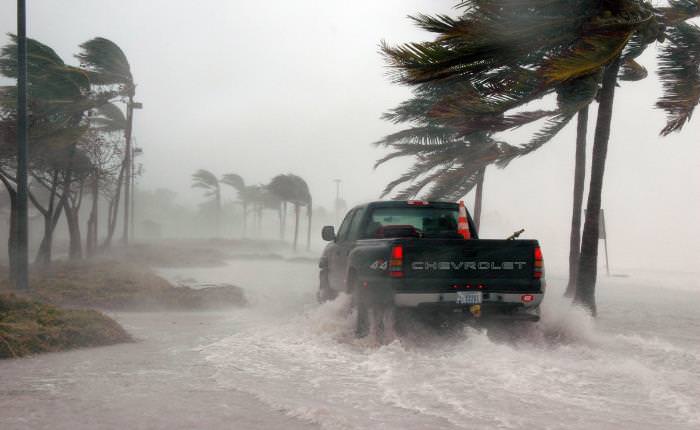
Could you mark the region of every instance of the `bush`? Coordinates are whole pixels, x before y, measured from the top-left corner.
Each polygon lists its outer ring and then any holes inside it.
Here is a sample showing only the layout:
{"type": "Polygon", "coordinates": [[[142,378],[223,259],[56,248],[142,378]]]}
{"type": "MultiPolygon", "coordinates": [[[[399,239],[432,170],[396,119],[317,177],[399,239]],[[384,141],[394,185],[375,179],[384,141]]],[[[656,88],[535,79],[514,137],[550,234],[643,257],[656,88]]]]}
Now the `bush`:
{"type": "Polygon", "coordinates": [[[74,348],[107,345],[130,341],[131,338],[121,326],[109,317],[95,310],[63,309],[54,306],[23,298],[18,297],[13,294],[0,294],[0,358],[18,357],[43,352],[60,351],[74,348]]]}

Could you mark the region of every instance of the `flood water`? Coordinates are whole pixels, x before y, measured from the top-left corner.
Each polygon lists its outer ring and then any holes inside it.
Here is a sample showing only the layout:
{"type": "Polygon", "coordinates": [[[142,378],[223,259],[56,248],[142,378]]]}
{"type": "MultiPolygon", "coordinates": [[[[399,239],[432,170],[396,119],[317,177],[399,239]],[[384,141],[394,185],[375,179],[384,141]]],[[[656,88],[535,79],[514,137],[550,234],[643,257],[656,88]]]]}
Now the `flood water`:
{"type": "Polygon", "coordinates": [[[28,359],[0,362],[0,429],[185,428],[241,429],[246,428],[318,428],[455,429],[459,428],[598,429],[700,429],[700,285],[695,275],[671,273],[631,273],[629,278],[601,278],[599,285],[599,318],[595,321],[560,298],[563,279],[552,276],[541,323],[517,330],[466,328],[445,333],[421,326],[388,345],[379,346],[370,340],[355,340],[346,296],[321,306],[315,303],[317,269],[313,263],[275,260],[239,260],[219,268],[166,270],[165,276],[206,282],[229,282],[243,287],[251,303],[247,308],[205,313],[119,313],[114,316],[141,341],[133,344],[44,355],[28,359]]]}

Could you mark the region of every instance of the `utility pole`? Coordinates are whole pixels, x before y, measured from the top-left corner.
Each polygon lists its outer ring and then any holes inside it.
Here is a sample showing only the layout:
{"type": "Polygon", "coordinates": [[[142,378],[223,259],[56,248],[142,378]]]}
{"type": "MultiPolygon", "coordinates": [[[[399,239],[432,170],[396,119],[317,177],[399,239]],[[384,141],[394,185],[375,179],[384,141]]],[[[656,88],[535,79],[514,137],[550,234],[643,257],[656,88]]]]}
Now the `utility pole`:
{"type": "Polygon", "coordinates": [[[130,162],[131,170],[131,199],[130,206],[131,204],[130,213],[130,238],[133,240],[135,233],[134,222],[135,200],[135,196],[136,192],[135,189],[135,161],[134,163],[136,147],[132,146],[131,157],[131,164],[130,162]]]}
{"type": "Polygon", "coordinates": [[[136,165],[134,161],[136,156],[141,155],[143,152],[140,147],[133,146],[132,150],[131,167],[131,212],[130,229],[131,239],[134,239],[135,235],[135,199],[136,191],[135,184],[136,186],[135,179],[136,175],[140,174],[141,168],[140,166],[137,172],[136,165]]]}
{"type": "Polygon", "coordinates": [[[17,46],[18,50],[17,91],[17,172],[16,218],[15,240],[17,248],[15,257],[16,273],[15,281],[17,290],[28,290],[28,178],[28,132],[27,91],[27,48],[26,25],[26,0],[17,0],[17,46]]]}
{"type": "Polygon", "coordinates": [[[129,235],[131,192],[132,168],[133,161],[132,144],[133,114],[134,109],[142,109],[142,103],[135,102],[133,100],[135,88],[132,88],[127,103],[127,126],[125,132],[125,138],[126,142],[125,149],[125,162],[124,197],[124,209],[123,232],[122,241],[126,246],[128,243],[129,235]]]}
{"type": "Polygon", "coordinates": [[[336,196],[334,204],[335,214],[335,223],[338,224],[340,215],[340,185],[342,181],[341,179],[333,179],[336,184],[336,196]]]}

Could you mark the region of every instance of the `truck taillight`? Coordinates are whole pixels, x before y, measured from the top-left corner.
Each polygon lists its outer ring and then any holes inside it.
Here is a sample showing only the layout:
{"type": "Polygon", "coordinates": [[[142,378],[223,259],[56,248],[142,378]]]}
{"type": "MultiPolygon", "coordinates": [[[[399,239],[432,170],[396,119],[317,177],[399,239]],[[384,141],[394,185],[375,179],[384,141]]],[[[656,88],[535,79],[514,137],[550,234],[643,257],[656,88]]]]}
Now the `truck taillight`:
{"type": "Polygon", "coordinates": [[[534,270],[533,275],[535,279],[539,279],[543,277],[544,271],[544,266],[543,255],[540,247],[535,247],[534,252],[534,270]]]}
{"type": "Polygon", "coordinates": [[[391,255],[389,263],[389,275],[396,278],[403,277],[403,245],[394,245],[391,250],[391,255]]]}

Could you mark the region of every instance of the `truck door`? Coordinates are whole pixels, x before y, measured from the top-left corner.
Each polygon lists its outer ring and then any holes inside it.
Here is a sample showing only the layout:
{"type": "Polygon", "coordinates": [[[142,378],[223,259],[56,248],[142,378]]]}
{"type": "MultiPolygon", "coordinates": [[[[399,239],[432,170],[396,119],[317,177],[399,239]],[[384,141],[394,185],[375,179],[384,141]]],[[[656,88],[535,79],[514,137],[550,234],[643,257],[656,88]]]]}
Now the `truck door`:
{"type": "Polygon", "coordinates": [[[358,209],[353,209],[346,215],[337,232],[335,242],[331,243],[328,253],[329,277],[329,284],[333,290],[343,291],[345,286],[345,269],[344,264],[347,259],[342,257],[344,253],[346,257],[347,239],[351,222],[358,209]]]}
{"type": "Polygon", "coordinates": [[[329,281],[335,283],[332,288],[342,291],[346,288],[346,276],[348,272],[348,257],[350,252],[354,247],[359,235],[361,224],[363,220],[365,212],[364,208],[357,208],[350,213],[344,222],[339,231],[335,249],[332,250],[330,263],[332,276],[336,279],[329,281]],[[347,224],[347,228],[343,228],[347,224]]]}

